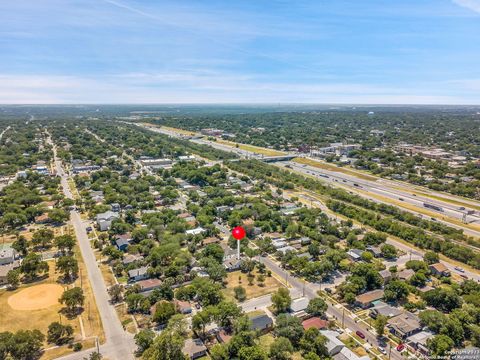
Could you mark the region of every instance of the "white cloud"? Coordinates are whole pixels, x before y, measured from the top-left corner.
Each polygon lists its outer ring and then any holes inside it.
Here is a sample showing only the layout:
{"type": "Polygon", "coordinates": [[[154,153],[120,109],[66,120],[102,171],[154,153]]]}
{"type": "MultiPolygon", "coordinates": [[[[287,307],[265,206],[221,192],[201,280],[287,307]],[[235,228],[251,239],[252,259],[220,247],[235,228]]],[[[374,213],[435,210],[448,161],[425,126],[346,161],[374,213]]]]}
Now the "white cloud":
{"type": "Polygon", "coordinates": [[[480,14],[480,0],[452,0],[454,3],[458,5],[471,10],[480,14]]]}
{"type": "Polygon", "coordinates": [[[24,75],[0,75],[0,104],[28,104],[129,103],[302,103],[350,103],[385,104],[480,104],[480,98],[477,91],[471,91],[473,83],[461,81],[440,84],[423,84],[410,88],[400,88],[358,83],[320,83],[312,84],[302,83],[268,82],[260,81],[252,76],[206,72],[160,73],[133,73],[93,78],[72,76],[24,75]],[[448,88],[448,92],[439,92],[443,88],[448,88]]]}

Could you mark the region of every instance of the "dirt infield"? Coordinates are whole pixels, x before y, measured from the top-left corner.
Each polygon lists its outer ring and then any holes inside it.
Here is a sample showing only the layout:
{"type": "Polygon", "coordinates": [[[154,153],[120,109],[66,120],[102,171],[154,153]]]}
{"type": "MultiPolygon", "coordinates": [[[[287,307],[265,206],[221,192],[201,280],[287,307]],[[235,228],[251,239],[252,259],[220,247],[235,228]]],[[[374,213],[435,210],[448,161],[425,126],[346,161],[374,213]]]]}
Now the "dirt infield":
{"type": "Polygon", "coordinates": [[[8,305],[15,310],[29,310],[27,311],[44,309],[58,304],[58,300],[63,293],[64,289],[60,285],[54,284],[41,284],[24,289],[8,298],[8,305]]]}

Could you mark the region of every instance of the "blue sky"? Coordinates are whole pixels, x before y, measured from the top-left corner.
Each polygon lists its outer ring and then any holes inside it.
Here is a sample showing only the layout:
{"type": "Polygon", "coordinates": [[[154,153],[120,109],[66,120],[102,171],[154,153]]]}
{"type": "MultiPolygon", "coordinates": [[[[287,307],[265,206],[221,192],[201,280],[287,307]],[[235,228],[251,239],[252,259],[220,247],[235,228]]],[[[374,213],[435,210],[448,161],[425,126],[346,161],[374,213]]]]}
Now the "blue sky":
{"type": "Polygon", "coordinates": [[[206,0],[40,0],[0,1],[0,103],[359,103],[382,104],[480,104],[480,0],[392,0],[376,1],[354,0],[230,0],[226,1],[206,0]]]}

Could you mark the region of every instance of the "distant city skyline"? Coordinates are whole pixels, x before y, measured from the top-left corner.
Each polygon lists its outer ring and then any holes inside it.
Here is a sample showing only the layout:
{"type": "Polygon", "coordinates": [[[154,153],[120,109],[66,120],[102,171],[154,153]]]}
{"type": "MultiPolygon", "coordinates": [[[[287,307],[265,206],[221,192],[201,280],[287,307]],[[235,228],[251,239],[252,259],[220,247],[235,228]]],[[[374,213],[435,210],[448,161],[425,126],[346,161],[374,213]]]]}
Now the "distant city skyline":
{"type": "Polygon", "coordinates": [[[359,104],[480,104],[480,0],[369,1],[319,0],[231,1],[75,0],[53,0],[37,1],[18,0],[0,2],[0,104],[137,103],[306,103],[359,104]]]}

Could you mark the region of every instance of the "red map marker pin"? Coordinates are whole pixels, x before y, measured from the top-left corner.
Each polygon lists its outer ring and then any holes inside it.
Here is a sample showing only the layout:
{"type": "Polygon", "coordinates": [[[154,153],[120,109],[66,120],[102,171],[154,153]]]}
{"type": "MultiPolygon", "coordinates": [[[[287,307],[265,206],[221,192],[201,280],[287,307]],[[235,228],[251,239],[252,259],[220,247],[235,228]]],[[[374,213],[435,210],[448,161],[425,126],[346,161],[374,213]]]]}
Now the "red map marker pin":
{"type": "Polygon", "coordinates": [[[243,227],[239,226],[236,227],[232,229],[232,235],[235,239],[239,240],[243,239],[246,235],[245,229],[243,227]]]}

